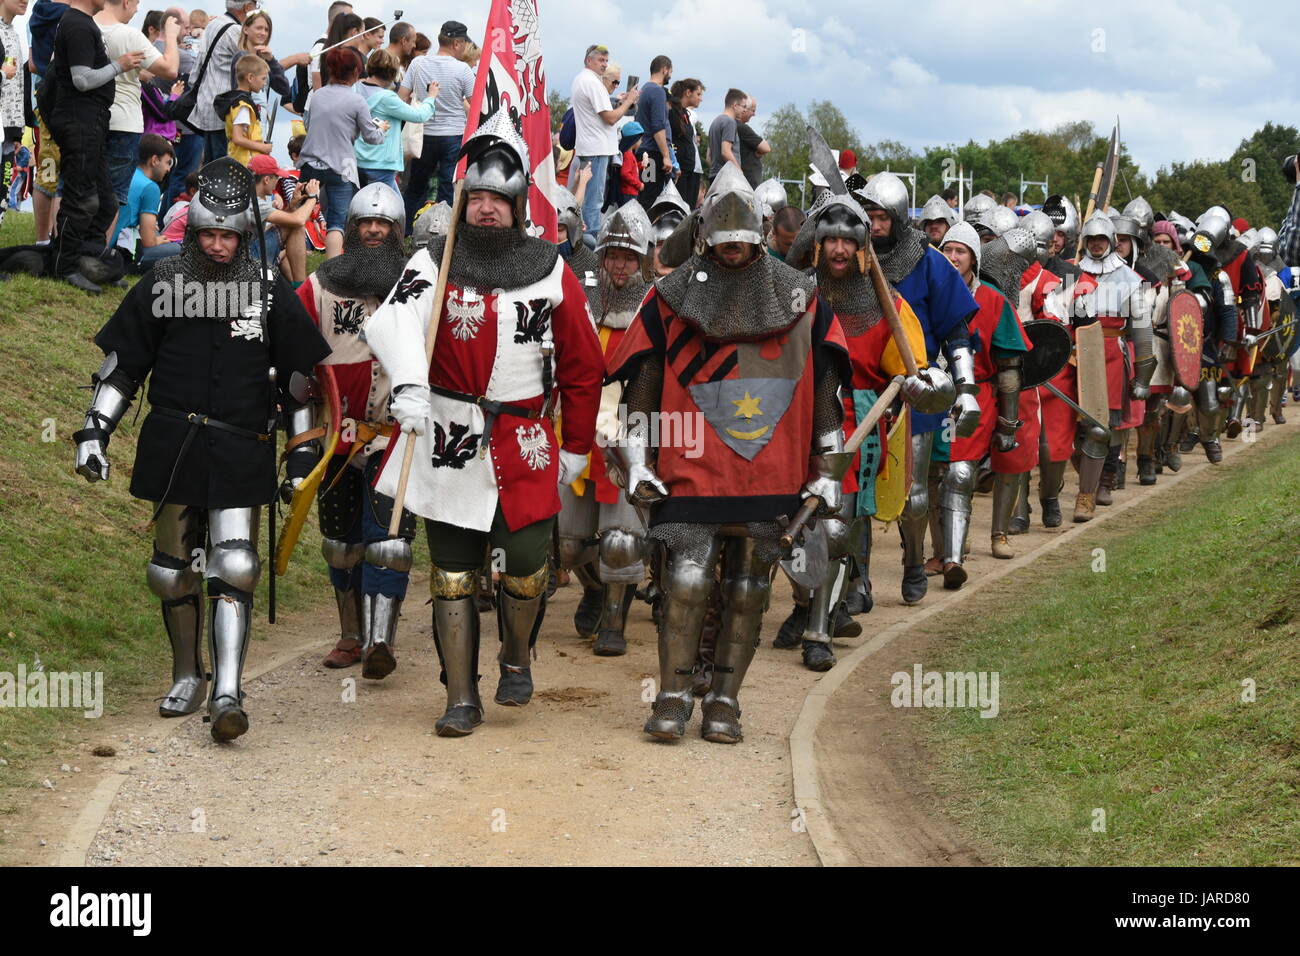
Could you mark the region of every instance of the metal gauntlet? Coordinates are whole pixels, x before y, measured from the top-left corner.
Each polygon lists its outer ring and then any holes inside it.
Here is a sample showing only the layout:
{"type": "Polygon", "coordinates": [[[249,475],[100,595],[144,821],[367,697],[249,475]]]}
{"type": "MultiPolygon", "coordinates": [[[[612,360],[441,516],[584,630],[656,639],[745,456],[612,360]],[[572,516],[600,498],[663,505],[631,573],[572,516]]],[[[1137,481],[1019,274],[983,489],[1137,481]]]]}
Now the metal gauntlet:
{"type": "Polygon", "coordinates": [[[816,513],[826,517],[838,513],[842,504],[842,461],[837,456],[844,451],[844,438],[842,430],[838,429],[819,436],[817,442],[818,449],[810,458],[810,469],[816,476],[805,484],[801,498],[816,497],[823,503],[816,513]]]}
{"type": "Polygon", "coordinates": [[[994,449],[1001,452],[1009,452],[1016,447],[1016,432],[1022,423],[1018,418],[1019,402],[1022,378],[1021,371],[1023,360],[1023,353],[1011,353],[1007,354],[994,354],[997,367],[997,386],[999,409],[999,415],[994,437],[994,449]]]}
{"type": "Polygon", "coordinates": [[[669,493],[650,463],[650,453],[648,437],[637,429],[627,436],[624,447],[624,457],[627,463],[627,500],[635,506],[650,506],[668,497],[669,493]]]}
{"type": "Polygon", "coordinates": [[[105,452],[109,438],[132,401],[136,387],[124,373],[119,372],[116,351],[106,355],[100,370],[92,376],[94,392],[82,429],[73,434],[73,439],[76,444],[76,471],[89,481],[106,480],[109,474],[109,463],[105,452]]]}
{"type": "MultiPolygon", "coordinates": [[[[319,438],[312,438],[294,445],[285,458],[285,480],[281,490],[281,498],[287,502],[292,498],[293,492],[319,463],[323,450],[322,444],[319,438]]],[[[300,407],[289,414],[287,430],[291,443],[314,428],[314,409],[311,403],[300,407]]]]}

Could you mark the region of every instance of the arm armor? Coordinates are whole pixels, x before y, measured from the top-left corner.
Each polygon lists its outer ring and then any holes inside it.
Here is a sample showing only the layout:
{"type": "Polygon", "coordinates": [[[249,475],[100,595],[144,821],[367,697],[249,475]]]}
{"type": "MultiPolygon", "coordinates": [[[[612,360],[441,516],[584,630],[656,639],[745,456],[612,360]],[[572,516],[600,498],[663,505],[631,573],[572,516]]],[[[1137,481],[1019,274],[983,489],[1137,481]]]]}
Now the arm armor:
{"type": "MultiPolygon", "coordinates": [[[[324,449],[319,438],[313,438],[295,445],[286,455],[286,477],[292,483],[297,479],[305,478],[319,461],[324,449]]],[[[314,428],[314,409],[310,403],[289,412],[287,432],[291,441],[314,428]]]]}
{"type": "Polygon", "coordinates": [[[131,404],[138,386],[125,372],[119,369],[116,351],[107,354],[101,369],[92,376],[93,396],[87,412],[83,429],[73,434],[73,442],[98,441],[102,447],[106,447],[110,436],[131,404]]]}
{"type": "Polygon", "coordinates": [[[970,337],[967,322],[963,320],[952,330],[942,344],[942,350],[951,365],[954,361],[954,357],[957,350],[964,349],[969,352],[971,348],[970,337]]]}
{"type": "Polygon", "coordinates": [[[839,379],[834,368],[828,363],[815,383],[814,390],[813,427],[816,434],[820,435],[835,430],[842,430],[845,414],[844,405],[839,396],[839,379]]]}
{"type": "MultiPolygon", "coordinates": [[[[650,459],[650,437],[640,426],[628,429],[623,446],[627,467],[627,500],[634,505],[649,506],[668,496],[669,492],[655,471],[650,459]]],[[[624,391],[624,399],[629,415],[639,412],[648,417],[660,411],[664,371],[664,360],[660,355],[646,357],[640,364],[624,391]]]]}
{"type": "Polygon", "coordinates": [[[997,450],[1005,452],[1011,451],[1015,446],[1015,433],[1022,423],[1018,420],[1019,404],[1022,376],[1023,352],[1005,353],[995,350],[994,357],[997,368],[997,391],[999,414],[995,435],[994,446],[997,450]]]}
{"type": "Polygon", "coordinates": [[[815,476],[805,484],[802,497],[817,496],[823,503],[817,514],[828,516],[838,513],[842,504],[842,476],[836,477],[836,462],[833,456],[844,450],[844,437],[842,428],[836,427],[828,431],[818,433],[815,450],[810,459],[810,471],[815,476]]]}

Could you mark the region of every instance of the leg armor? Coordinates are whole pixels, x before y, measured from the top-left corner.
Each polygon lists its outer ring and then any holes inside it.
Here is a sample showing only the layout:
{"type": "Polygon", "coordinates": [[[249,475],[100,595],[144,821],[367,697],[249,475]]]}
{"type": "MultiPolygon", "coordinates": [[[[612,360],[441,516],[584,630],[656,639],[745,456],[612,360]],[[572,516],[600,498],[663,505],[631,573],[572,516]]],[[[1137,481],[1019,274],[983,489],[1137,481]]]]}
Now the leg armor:
{"type": "Polygon", "coordinates": [[[603,602],[603,593],[599,576],[597,533],[599,514],[599,506],[595,499],[594,483],[588,482],[583,496],[578,497],[568,485],[560,487],[561,510],[557,518],[560,566],[573,572],[583,588],[583,596],[575,613],[574,625],[578,636],[589,639],[595,637],[599,631],[603,602]]]}
{"type": "Polygon", "coordinates": [[[480,631],[479,616],[476,600],[476,571],[445,571],[434,565],[431,576],[431,589],[434,606],[434,637],[442,668],[440,679],[447,689],[447,704],[445,712],[435,723],[438,736],[458,737],[468,735],[482,720],[482,704],[477,690],[480,631]]]}
{"type": "Polygon", "coordinates": [[[411,547],[415,534],[415,516],[403,508],[397,538],[387,537],[394,506],[393,500],[374,489],[371,483],[378,470],[380,455],[372,455],[366,465],[362,526],[362,537],[365,542],[365,556],[362,572],[363,611],[362,620],[364,640],[362,663],[362,677],[379,681],[393,672],[397,663],[394,651],[397,628],[408,583],[411,547]]]}
{"type": "MultiPolygon", "coordinates": [[[[806,628],[802,636],[804,665],[815,671],[828,671],[836,662],[831,649],[831,640],[836,631],[834,618],[848,616],[837,612],[848,575],[849,557],[859,550],[859,541],[864,520],[855,518],[856,494],[845,495],[839,515],[826,521],[829,553],[831,560],[824,583],[811,593],[806,628]]],[[[853,623],[849,617],[848,622],[861,634],[861,626],[853,623]]],[[[840,636],[857,636],[842,631],[840,636]]]]}
{"type": "Polygon", "coordinates": [[[767,607],[770,591],[770,565],[758,557],[754,541],[748,538],[733,538],[726,541],[723,571],[724,614],[722,632],[719,636],[712,688],[702,702],[702,735],[706,740],[719,743],[738,743],[743,739],[738,694],[758,644],[762,616],[767,607]]]}
{"type": "Polygon", "coordinates": [[[913,477],[908,499],[899,522],[903,545],[904,578],[902,584],[902,597],[908,605],[919,603],[926,593],[927,585],[924,569],[924,543],[929,508],[928,491],[928,478],[934,432],[912,435],[913,477]]]}
{"type": "Polygon", "coordinates": [[[625,502],[615,505],[601,504],[600,512],[599,566],[603,600],[600,629],[593,648],[594,653],[601,656],[619,656],[626,653],[625,627],[627,615],[635,589],[645,576],[645,538],[639,519],[631,505],[625,502]]]}
{"type": "Polygon", "coordinates": [[[644,729],[647,734],[664,739],[674,739],[682,736],[693,709],[692,679],[696,666],[701,633],[710,595],[715,583],[715,568],[721,549],[721,540],[715,536],[700,562],[685,554],[668,549],[660,578],[663,593],[661,598],[662,612],[659,634],[660,685],[651,716],[644,729]]]}
{"type": "Polygon", "coordinates": [[[1008,533],[1014,535],[1023,534],[1028,531],[1030,523],[1029,484],[1030,475],[1028,471],[1016,476],[1016,494],[1012,516],[1008,529],[1008,533]]]}
{"type": "Polygon", "coordinates": [[[322,537],[322,553],[330,572],[339,611],[340,631],[339,651],[345,651],[342,656],[344,660],[334,662],[337,655],[332,653],[326,660],[326,666],[334,667],[349,666],[359,659],[360,648],[364,642],[367,622],[363,613],[359,566],[365,554],[365,545],[359,542],[351,543],[329,537],[322,537]]]}
{"type": "Polygon", "coordinates": [[[1096,498],[1109,449],[1106,435],[1100,428],[1085,426],[1083,428],[1083,439],[1080,449],[1081,453],[1079,461],[1079,491],[1074,516],[1075,522],[1086,522],[1095,514],[1096,498]]]}
{"type": "Polygon", "coordinates": [[[545,564],[531,574],[524,576],[501,575],[497,611],[499,635],[502,644],[499,658],[500,678],[495,698],[496,703],[505,706],[525,706],[530,700],[534,689],[530,669],[530,655],[543,619],[548,569],[545,564]]]}
{"type": "Polygon", "coordinates": [[[944,533],[943,544],[944,580],[945,588],[952,590],[960,588],[968,576],[962,567],[966,540],[969,529],[972,501],[978,475],[978,463],[974,461],[951,462],[942,486],[940,503],[944,533]]]}
{"type": "Polygon", "coordinates": [[[1064,485],[1067,462],[1040,462],[1040,476],[1038,492],[1043,513],[1042,518],[1045,527],[1059,527],[1062,519],[1059,501],[1059,497],[1064,485]]]}
{"type": "Polygon", "coordinates": [[[154,554],[147,570],[147,579],[151,591],[161,599],[163,620],[173,653],[172,676],[173,684],[160,704],[159,711],[162,717],[185,716],[198,710],[206,697],[207,687],[201,651],[203,623],[201,604],[201,576],[193,567],[193,554],[201,546],[204,521],[202,510],[167,503],[161,510],[155,528],[154,554]]]}
{"type": "Polygon", "coordinates": [[[1262,427],[1267,410],[1271,380],[1271,376],[1266,366],[1262,372],[1251,377],[1248,382],[1249,392],[1249,419],[1258,427],[1262,427]]]}
{"type": "Polygon", "coordinates": [[[992,555],[997,558],[1009,558],[1013,556],[1009,543],[1008,537],[1011,519],[1020,488],[1020,475],[997,474],[993,490],[991,534],[992,555]]]}
{"type": "MultiPolygon", "coordinates": [[[[941,559],[943,548],[943,539],[942,520],[939,507],[928,507],[928,522],[933,556],[941,559]]],[[[936,502],[940,500],[942,483],[948,467],[948,463],[931,462],[927,485],[927,494],[928,502],[936,502]]]]}
{"type": "Polygon", "coordinates": [[[260,563],[255,547],[258,536],[259,508],[211,509],[207,515],[210,546],[206,573],[208,596],[211,605],[210,634],[213,679],[209,708],[212,737],[219,741],[233,740],[247,731],[248,719],[242,707],[241,677],[251,633],[253,594],[260,571],[260,563]]]}

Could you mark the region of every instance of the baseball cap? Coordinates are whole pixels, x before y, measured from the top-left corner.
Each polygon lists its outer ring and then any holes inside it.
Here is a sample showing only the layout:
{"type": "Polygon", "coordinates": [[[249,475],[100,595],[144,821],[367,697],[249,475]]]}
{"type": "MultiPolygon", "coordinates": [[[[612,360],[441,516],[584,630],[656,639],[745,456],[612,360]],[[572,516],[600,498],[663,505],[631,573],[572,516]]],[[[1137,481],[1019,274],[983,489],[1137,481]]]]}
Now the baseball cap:
{"type": "Polygon", "coordinates": [[[255,176],[274,175],[284,177],[292,174],[279,168],[277,163],[270,155],[258,154],[251,158],[248,165],[250,170],[255,176]]]}
{"type": "Polygon", "coordinates": [[[468,31],[466,26],[461,22],[450,20],[443,23],[440,29],[440,36],[452,39],[468,38],[468,31]]]}

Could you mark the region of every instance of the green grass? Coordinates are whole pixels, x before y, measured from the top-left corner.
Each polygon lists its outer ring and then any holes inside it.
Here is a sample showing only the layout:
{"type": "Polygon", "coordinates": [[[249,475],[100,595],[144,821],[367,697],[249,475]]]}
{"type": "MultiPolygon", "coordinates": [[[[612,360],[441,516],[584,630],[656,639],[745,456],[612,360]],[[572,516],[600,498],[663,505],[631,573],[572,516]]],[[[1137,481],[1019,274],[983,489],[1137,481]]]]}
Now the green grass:
{"type": "Polygon", "coordinates": [[[1000,671],[1001,712],[986,720],[972,710],[933,710],[925,732],[934,763],[925,769],[948,812],[991,863],[1065,865],[1275,865],[1300,863],[1300,761],[1296,741],[1300,712],[1300,521],[1289,492],[1295,480],[1296,441],[1258,450],[1222,479],[1179,490],[1158,512],[1101,526],[1085,543],[1016,574],[925,668],[943,671],[1000,671]],[[1094,573],[1092,547],[1105,549],[1105,573],[1094,573]],[[1255,703],[1241,700],[1246,678],[1257,684],[1255,703]],[[1105,810],[1105,833],[1092,830],[1095,808],[1105,810]]]}
{"type": "MultiPolygon", "coordinates": [[[[0,284],[0,331],[6,362],[0,389],[0,575],[4,596],[0,606],[0,671],[15,673],[20,661],[30,670],[38,655],[47,670],[104,672],[105,719],[138,699],[162,696],[170,684],[170,656],[158,605],[145,584],[145,567],[151,553],[148,504],[128,496],[138,426],[134,414],[144,398],[141,394],[113,438],[108,451],[112,469],[109,481],[91,485],[75,473],[72,434],[81,427],[90,393],[85,387],[103,359],[92,338],[126,293],[111,286],[95,298],[62,283],[22,276],[0,284]]],[[[0,811],[12,808],[13,787],[32,786],[31,761],[53,752],[75,735],[104,729],[71,709],[0,709],[0,811]]],[[[278,581],[279,610],[284,616],[311,603],[333,603],[313,519],[305,529],[288,576],[278,581]]],[[[0,247],[33,242],[32,216],[10,212],[0,228],[0,247]]],[[[276,629],[265,624],[267,574],[264,570],[257,600],[255,641],[275,640],[276,629]]],[[[259,550],[266,556],[266,529],[259,550]]]]}

